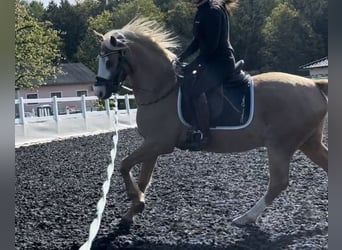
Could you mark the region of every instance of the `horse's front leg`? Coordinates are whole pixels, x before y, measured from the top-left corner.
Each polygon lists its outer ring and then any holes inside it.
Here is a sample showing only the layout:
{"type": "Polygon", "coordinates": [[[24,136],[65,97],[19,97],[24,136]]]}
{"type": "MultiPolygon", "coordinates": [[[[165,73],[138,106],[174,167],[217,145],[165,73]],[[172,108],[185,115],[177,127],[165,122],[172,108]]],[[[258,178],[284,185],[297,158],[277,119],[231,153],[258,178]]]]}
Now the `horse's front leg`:
{"type": "Polygon", "coordinates": [[[144,195],[145,191],[150,183],[152,175],[153,170],[157,159],[157,157],[152,157],[152,158],[143,162],[142,165],[140,173],[138,182],[138,186],[141,192],[142,192],[141,201],[144,202],[144,195]]]}
{"type": "Polygon", "coordinates": [[[135,215],[143,211],[145,202],[144,199],[144,193],[147,186],[148,186],[157,157],[159,154],[156,147],[149,144],[145,143],[143,145],[122,161],[120,169],[125,184],[128,197],[132,202],[130,207],[125,215],[123,216],[120,224],[124,226],[129,226],[133,223],[133,219],[135,215]],[[133,166],[142,162],[138,185],[134,182],[131,170],[133,166]]]}

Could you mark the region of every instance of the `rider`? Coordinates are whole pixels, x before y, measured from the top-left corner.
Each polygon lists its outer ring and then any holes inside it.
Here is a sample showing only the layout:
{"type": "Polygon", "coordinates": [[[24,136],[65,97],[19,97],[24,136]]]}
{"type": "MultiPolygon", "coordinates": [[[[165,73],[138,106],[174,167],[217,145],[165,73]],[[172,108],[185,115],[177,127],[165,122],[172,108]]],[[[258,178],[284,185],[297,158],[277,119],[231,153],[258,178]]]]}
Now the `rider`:
{"type": "Polygon", "coordinates": [[[209,137],[209,109],[207,101],[206,92],[220,84],[234,71],[235,63],[234,51],[229,39],[229,17],[233,8],[236,6],[238,0],[190,0],[198,8],[194,19],[193,28],[193,39],[191,43],[179,57],[179,61],[182,61],[199,50],[199,54],[189,66],[195,69],[199,69],[196,81],[191,88],[190,98],[193,104],[198,128],[202,135],[196,139],[188,143],[186,147],[192,150],[201,150],[207,145],[209,137]]]}

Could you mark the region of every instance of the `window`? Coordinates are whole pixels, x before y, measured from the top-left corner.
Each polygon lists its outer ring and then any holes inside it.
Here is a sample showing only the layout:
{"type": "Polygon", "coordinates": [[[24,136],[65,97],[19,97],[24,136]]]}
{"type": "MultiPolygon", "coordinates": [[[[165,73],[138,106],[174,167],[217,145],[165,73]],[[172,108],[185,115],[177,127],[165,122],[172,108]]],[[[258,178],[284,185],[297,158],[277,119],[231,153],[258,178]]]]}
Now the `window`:
{"type": "MultiPolygon", "coordinates": [[[[32,94],[27,94],[26,97],[26,99],[38,99],[38,94],[36,93],[30,93],[32,94]]],[[[28,103],[30,105],[37,104],[39,103],[28,103]]]]}
{"type": "Polygon", "coordinates": [[[81,91],[77,91],[77,96],[80,97],[83,95],[87,96],[87,90],[79,90],[81,91]]]}
{"type": "Polygon", "coordinates": [[[51,98],[55,96],[58,98],[61,98],[62,97],[62,93],[60,92],[51,92],[50,95],[51,98]]]}

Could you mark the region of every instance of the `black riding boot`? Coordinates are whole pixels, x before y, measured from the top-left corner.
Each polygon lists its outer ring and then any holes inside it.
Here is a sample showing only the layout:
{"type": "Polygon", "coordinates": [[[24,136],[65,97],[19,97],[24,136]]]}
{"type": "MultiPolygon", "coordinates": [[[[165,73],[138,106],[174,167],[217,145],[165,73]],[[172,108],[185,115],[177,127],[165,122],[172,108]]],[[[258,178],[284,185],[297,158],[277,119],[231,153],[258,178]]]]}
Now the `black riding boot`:
{"type": "Polygon", "coordinates": [[[209,138],[209,130],[210,132],[209,125],[209,109],[206,94],[202,93],[199,97],[193,100],[194,110],[195,108],[196,123],[197,127],[195,127],[199,130],[193,132],[192,136],[192,140],[190,142],[187,146],[188,149],[193,151],[197,151],[201,150],[207,145],[209,138]]]}

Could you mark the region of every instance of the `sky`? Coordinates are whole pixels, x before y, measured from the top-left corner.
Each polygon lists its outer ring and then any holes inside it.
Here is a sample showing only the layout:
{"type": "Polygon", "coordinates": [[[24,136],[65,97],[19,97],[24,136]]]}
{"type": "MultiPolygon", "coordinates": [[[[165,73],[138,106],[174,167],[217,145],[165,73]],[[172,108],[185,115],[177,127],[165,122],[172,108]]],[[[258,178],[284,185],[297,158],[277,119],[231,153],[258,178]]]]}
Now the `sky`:
{"type": "MultiPolygon", "coordinates": [[[[45,7],[49,5],[47,4],[52,0],[37,0],[41,2],[42,2],[45,7]]],[[[69,0],[67,1],[71,4],[73,4],[77,1],[75,0],[69,0]]],[[[59,4],[60,0],[53,0],[55,3],[59,4]]],[[[29,1],[30,3],[30,0],[29,1]]]]}

